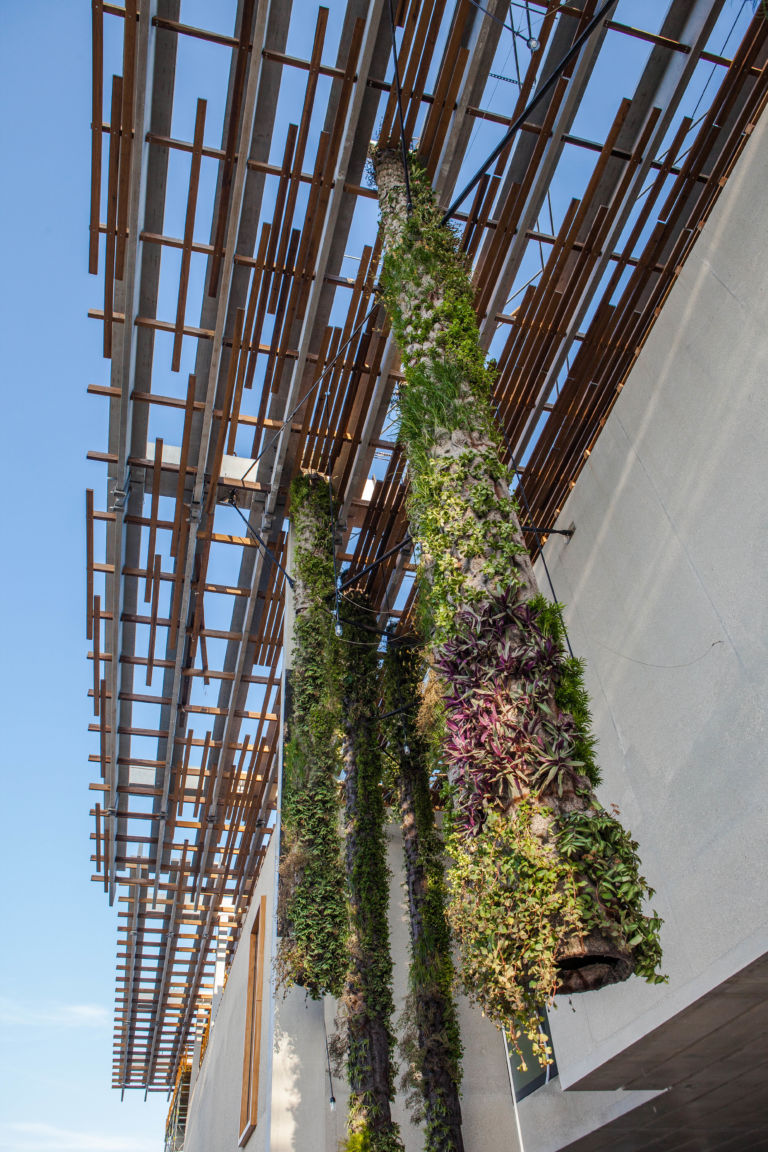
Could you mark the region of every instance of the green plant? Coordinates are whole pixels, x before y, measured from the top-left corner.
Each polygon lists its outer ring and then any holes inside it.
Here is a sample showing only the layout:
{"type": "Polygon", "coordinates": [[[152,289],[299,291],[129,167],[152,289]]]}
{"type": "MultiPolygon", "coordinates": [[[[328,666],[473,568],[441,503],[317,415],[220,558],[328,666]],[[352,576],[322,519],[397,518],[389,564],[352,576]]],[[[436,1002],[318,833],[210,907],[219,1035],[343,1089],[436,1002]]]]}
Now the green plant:
{"type": "Polygon", "coordinates": [[[450,936],[445,910],[446,896],[442,843],[436,827],[429,780],[430,736],[423,723],[415,723],[421,700],[420,686],[425,669],[421,655],[413,650],[390,642],[383,663],[383,703],[388,719],[383,726],[394,788],[399,800],[410,927],[411,955],[408,998],[399,1022],[401,1037],[400,1048],[409,1070],[403,1086],[409,1090],[408,1103],[414,1120],[425,1125],[425,1152],[463,1152],[459,1090],[461,1075],[461,1041],[453,994],[455,979],[450,936]]]}
{"type": "Polygon", "coordinates": [[[376,1133],[367,1126],[364,1126],[349,1134],[340,1146],[340,1152],[402,1152],[402,1144],[396,1135],[376,1133]]]}
{"type": "Polygon", "coordinates": [[[530,799],[511,812],[490,812],[483,836],[467,840],[455,834],[449,837],[449,847],[454,863],[451,874],[452,894],[452,924],[462,950],[462,976],[466,992],[496,1024],[509,1028],[513,1040],[522,1028],[542,1064],[550,1058],[538,1026],[540,1005],[551,1001],[557,989],[559,977],[556,960],[557,947],[564,936],[581,929],[572,872],[531,827],[536,818],[548,819],[530,799]]]}
{"type": "Polygon", "coordinates": [[[390,1102],[394,1095],[393,1051],[395,1040],[390,1020],[394,1011],[388,918],[389,876],[386,859],[385,810],[382,792],[382,767],[377,728],[379,691],[376,641],[365,628],[367,604],[345,605],[342,699],[343,755],[346,799],[346,862],[350,915],[350,956],[342,1006],[346,1035],[346,1064],[350,1090],[349,1115],[350,1149],[368,1149],[372,1152],[395,1152],[402,1147],[397,1126],[391,1119],[390,1102]]]}
{"type": "Polygon", "coordinates": [[[584,683],[584,662],[576,657],[564,655],[565,631],[563,620],[563,605],[549,601],[540,594],[529,603],[535,614],[535,623],[545,637],[549,638],[556,644],[560,657],[559,667],[554,686],[554,700],[560,711],[572,716],[574,724],[574,754],[593,787],[597,787],[601,781],[600,770],[595,758],[596,742],[591,730],[591,716],[588,693],[584,683]]]}
{"type": "Polygon", "coordinates": [[[420,548],[420,623],[442,693],[443,763],[454,808],[446,835],[453,862],[449,915],[460,944],[464,985],[490,1017],[514,1030],[522,1026],[539,1048],[538,1011],[555,993],[585,990],[626,978],[634,970],[656,981],[659,918],[642,913],[642,900],[651,892],[638,873],[634,842],[602,810],[592,791],[599,778],[581,664],[563,655],[561,610],[539,596],[510,492],[512,473],[504,462],[491,404],[493,376],[481,349],[467,267],[450,230],[443,226],[425,174],[414,164],[411,177],[412,211],[406,212],[402,161],[395,152],[374,154],[386,253],[381,285],[406,374],[399,393],[400,433],[409,465],[411,531],[420,548]]]}
{"type": "Polygon", "coordinates": [[[284,756],[280,898],[281,942],[277,961],[278,975],[283,985],[299,984],[315,999],[327,993],[340,995],[347,969],[348,921],[340,829],[339,782],[341,766],[339,731],[340,715],[339,685],[341,672],[337,644],[325,598],[334,586],[332,535],[328,483],[316,477],[301,476],[291,486],[291,508],[295,545],[294,567],[296,612],[289,694],[290,705],[284,756]]]}

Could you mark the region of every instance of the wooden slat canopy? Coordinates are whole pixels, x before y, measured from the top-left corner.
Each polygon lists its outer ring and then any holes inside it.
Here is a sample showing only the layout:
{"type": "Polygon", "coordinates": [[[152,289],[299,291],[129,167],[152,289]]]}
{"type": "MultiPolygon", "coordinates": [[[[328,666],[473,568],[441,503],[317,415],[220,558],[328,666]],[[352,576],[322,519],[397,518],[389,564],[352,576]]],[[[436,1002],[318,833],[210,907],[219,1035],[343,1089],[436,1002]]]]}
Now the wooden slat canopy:
{"type": "MultiPolygon", "coordinates": [[[[299,468],[332,475],[343,529],[338,558],[354,572],[392,551],[364,580],[380,614],[407,629],[415,595],[414,568],[407,546],[407,469],[396,440],[399,361],[376,290],[383,255],[365,160],[372,136],[399,138],[389,14],[383,0],[348,0],[326,7],[253,0],[211,7],[211,30],[184,24],[179,0],[132,0],[124,6],[94,0],[90,268],[104,284],[96,310],[109,376],[89,388],[109,408],[108,441],[89,454],[107,470],[101,499],[87,492],[87,631],[93,660],[95,877],[119,908],[114,1085],[168,1091],[212,999],[216,956],[231,954],[275,821],[288,486],[299,468]]],[[[649,7],[647,28],[630,27],[614,7],[459,208],[453,223],[472,264],[483,343],[498,362],[496,401],[510,456],[518,469],[532,552],[545,543],[650,330],[768,98],[768,21],[710,0],[676,0],[649,7]]],[[[395,9],[405,131],[446,206],[557,66],[600,6],[594,2],[400,0],[395,9]]]]}

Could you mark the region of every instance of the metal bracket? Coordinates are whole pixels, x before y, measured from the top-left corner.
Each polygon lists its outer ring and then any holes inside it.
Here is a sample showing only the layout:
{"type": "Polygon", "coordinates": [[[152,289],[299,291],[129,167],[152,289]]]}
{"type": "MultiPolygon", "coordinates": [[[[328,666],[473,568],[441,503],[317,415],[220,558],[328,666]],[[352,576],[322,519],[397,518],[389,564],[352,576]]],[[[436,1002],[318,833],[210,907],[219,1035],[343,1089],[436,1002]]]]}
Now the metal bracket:
{"type": "Polygon", "coordinates": [[[112,503],[109,510],[114,511],[124,510],[130,491],[130,482],[124,489],[114,487],[112,494],[112,503]]]}
{"type": "Polygon", "coordinates": [[[530,531],[540,535],[546,535],[557,534],[565,536],[569,538],[573,536],[575,529],[573,526],[567,529],[560,529],[548,528],[525,524],[520,526],[523,531],[530,531]]]}

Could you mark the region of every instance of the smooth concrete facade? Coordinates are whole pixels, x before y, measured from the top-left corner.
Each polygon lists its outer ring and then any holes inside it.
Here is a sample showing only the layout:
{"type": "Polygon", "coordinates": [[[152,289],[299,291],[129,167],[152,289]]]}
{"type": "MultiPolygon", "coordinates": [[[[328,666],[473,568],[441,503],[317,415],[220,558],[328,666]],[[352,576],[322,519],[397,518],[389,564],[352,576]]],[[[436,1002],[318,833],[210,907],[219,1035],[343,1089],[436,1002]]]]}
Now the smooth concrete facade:
{"type": "MultiPolygon", "coordinates": [[[[690,1027],[644,1051],[641,1041],[696,1001],[713,1057],[722,1013],[712,992],[768,952],[768,806],[764,779],[767,756],[765,701],[768,694],[768,547],[766,487],[768,452],[768,237],[765,190],[768,185],[768,122],[762,119],[687,262],[557,523],[576,526],[573,538],[550,537],[544,552],[576,655],[585,659],[604,782],[598,793],[605,806],[615,803],[639,845],[644,873],[657,892],[652,904],[664,919],[662,939],[668,985],[651,986],[637,979],[563,1003],[551,1018],[561,1082],[546,1090],[558,1103],[548,1110],[541,1092],[520,1105],[526,1152],[551,1152],[603,1122],[601,1101],[562,1090],[646,1083],[661,1091],[672,1083],[657,1069],[674,1056],[676,1076],[694,1037],[690,1027]],[[559,1123],[571,1113],[574,1126],[559,1123]]],[[[744,1010],[744,991],[730,1001],[730,1014],[744,1010]]],[[[548,592],[546,576],[539,562],[538,577],[548,592]]],[[[644,1148],[637,1135],[626,1147],[644,1148]]]]}
{"type": "Polygon", "coordinates": [[[259,1123],[248,1144],[254,1151],[264,1152],[270,1146],[263,1140],[259,1142],[259,1131],[264,1132],[268,1124],[272,1101],[264,1077],[272,1059],[270,1019],[274,908],[273,896],[275,855],[274,838],[265,858],[223,992],[214,1007],[207,1047],[200,1068],[193,1071],[184,1147],[186,1152],[230,1152],[238,1147],[244,1056],[250,937],[262,895],[266,896],[266,927],[262,992],[264,1007],[261,1032],[258,1110],[259,1123]]]}
{"type": "MultiPolygon", "coordinates": [[[[309,1000],[301,989],[294,988],[285,995],[273,992],[275,848],[269,847],[248,916],[215,1014],[205,1055],[192,1083],[184,1152],[235,1152],[238,1146],[248,975],[248,942],[261,897],[266,894],[269,931],[265,940],[262,1031],[259,1088],[258,1123],[244,1147],[254,1152],[336,1152],[345,1135],[348,1089],[345,1080],[329,1070],[325,1040],[335,1031],[337,1004],[330,996],[323,1002],[309,1000]],[[336,1102],[333,1111],[330,1106],[331,1092],[336,1102]]],[[[502,1038],[500,1032],[463,998],[459,1005],[465,1060],[465,1073],[462,1106],[465,1131],[473,1133],[473,1146],[492,1152],[509,1152],[514,1135],[514,1111],[502,1038]]],[[[397,1018],[404,1006],[408,984],[409,930],[403,882],[402,840],[398,826],[387,828],[388,865],[390,872],[390,939],[394,962],[393,985],[397,1018]]],[[[403,1092],[399,1090],[392,1108],[407,1152],[422,1152],[422,1131],[410,1123],[403,1092]]]]}

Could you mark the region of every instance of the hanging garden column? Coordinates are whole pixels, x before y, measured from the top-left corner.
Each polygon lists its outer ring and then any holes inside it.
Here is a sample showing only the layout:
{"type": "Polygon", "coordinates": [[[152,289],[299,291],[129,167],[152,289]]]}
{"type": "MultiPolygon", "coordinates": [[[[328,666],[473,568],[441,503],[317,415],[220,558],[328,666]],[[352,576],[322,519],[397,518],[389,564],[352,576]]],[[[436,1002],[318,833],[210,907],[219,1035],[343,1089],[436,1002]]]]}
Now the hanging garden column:
{"type": "Polygon", "coordinates": [[[521,1022],[538,1045],[538,1010],[556,993],[593,989],[627,978],[634,969],[653,981],[659,955],[657,918],[645,918],[640,904],[648,888],[637,872],[636,846],[614,818],[606,815],[593,795],[597,778],[578,663],[563,659],[557,611],[539,597],[510,492],[512,473],[503,462],[491,401],[493,378],[480,347],[470,280],[450,229],[442,226],[430,186],[417,170],[410,175],[414,209],[409,215],[401,156],[381,149],[374,156],[386,256],[382,284],[393,331],[399,345],[406,381],[400,395],[400,435],[409,463],[411,532],[421,548],[421,598],[426,630],[443,689],[446,767],[454,789],[455,817],[449,846],[454,859],[450,917],[461,948],[464,984],[490,1017],[500,1023],[521,1022]]]}
{"type": "Polygon", "coordinates": [[[348,920],[340,827],[339,781],[341,770],[341,751],[338,737],[341,665],[328,598],[334,594],[333,536],[328,483],[317,477],[302,476],[292,484],[290,511],[294,536],[294,640],[283,770],[282,851],[280,870],[280,918],[282,938],[277,962],[282,983],[302,985],[313,999],[326,994],[340,996],[347,968],[348,920]]]}
{"type": "Polygon", "coordinates": [[[424,670],[422,658],[412,650],[391,644],[384,660],[384,707],[390,716],[386,729],[387,744],[395,764],[394,775],[400,809],[411,944],[411,958],[405,1034],[401,1042],[415,1082],[412,1094],[422,1102],[415,1112],[424,1119],[426,1152],[463,1152],[459,1093],[461,1049],[458,1020],[453,996],[454,976],[450,935],[445,912],[445,886],[442,843],[436,829],[428,772],[429,753],[428,740],[416,720],[421,699],[419,687],[424,670]]]}
{"type": "Polygon", "coordinates": [[[347,1074],[350,1088],[348,1152],[399,1152],[402,1148],[397,1125],[392,1121],[390,1103],[394,1096],[393,1035],[391,1020],[394,1009],[388,919],[389,886],[384,825],[385,813],[381,787],[382,773],[379,733],[377,638],[360,626],[372,617],[368,612],[345,605],[343,644],[345,655],[342,697],[343,754],[346,791],[346,857],[351,927],[349,969],[343,996],[346,1021],[347,1074]]]}

